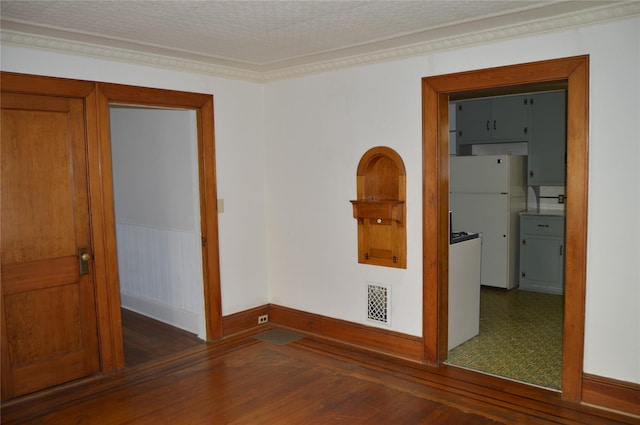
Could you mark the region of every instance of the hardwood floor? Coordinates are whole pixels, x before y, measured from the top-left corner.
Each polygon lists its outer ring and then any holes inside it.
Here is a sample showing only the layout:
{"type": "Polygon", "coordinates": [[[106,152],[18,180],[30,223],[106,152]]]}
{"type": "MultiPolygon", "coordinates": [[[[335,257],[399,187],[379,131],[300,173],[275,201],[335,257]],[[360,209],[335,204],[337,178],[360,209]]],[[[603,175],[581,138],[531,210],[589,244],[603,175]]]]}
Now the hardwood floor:
{"type": "Polygon", "coordinates": [[[196,335],[129,310],[121,308],[125,363],[125,367],[131,367],[168,356],[176,354],[193,347],[204,344],[196,335]]]}
{"type": "Polygon", "coordinates": [[[133,367],[115,375],[95,378],[4,404],[2,408],[2,424],[32,423],[51,424],[274,424],[513,424],[634,424],[633,419],[560,401],[557,395],[550,393],[548,399],[536,400],[506,395],[490,380],[479,382],[463,382],[458,380],[455,369],[447,367],[436,369],[393,358],[377,356],[310,336],[281,346],[263,341],[246,333],[215,343],[203,344],[163,359],[133,367]]]}

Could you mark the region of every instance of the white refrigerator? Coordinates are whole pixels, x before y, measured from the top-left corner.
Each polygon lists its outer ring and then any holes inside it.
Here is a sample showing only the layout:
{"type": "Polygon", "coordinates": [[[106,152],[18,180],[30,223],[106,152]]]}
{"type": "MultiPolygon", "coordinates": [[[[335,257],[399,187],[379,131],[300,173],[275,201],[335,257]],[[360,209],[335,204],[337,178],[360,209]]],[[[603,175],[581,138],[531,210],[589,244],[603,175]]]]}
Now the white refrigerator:
{"type": "Polygon", "coordinates": [[[481,277],[480,281],[482,285],[508,289],[514,288],[518,284],[519,238],[518,212],[526,210],[527,201],[526,156],[518,155],[484,155],[480,156],[450,156],[450,208],[452,212],[451,225],[453,232],[481,232],[482,243],[481,254],[481,277]]]}

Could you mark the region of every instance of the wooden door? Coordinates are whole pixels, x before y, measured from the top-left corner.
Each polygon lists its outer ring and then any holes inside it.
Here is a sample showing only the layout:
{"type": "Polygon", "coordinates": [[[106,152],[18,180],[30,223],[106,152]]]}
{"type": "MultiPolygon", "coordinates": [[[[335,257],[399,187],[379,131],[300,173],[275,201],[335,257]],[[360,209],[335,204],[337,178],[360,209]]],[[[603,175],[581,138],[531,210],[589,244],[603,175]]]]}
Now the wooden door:
{"type": "Polygon", "coordinates": [[[97,373],[100,369],[94,285],[91,260],[91,243],[88,200],[84,103],[82,99],[9,93],[2,92],[1,168],[1,295],[2,371],[2,400],[8,399],[97,373]],[[87,249],[86,274],[81,274],[80,249],[87,249]]]}

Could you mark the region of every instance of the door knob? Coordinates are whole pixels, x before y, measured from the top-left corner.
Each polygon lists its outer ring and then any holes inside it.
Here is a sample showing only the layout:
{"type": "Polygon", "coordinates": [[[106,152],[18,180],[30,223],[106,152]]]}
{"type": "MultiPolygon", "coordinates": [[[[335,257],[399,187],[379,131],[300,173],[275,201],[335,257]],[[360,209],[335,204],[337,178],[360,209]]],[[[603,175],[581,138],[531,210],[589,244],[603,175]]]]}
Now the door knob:
{"type": "Polygon", "coordinates": [[[87,251],[89,250],[85,248],[81,249],[80,249],[78,253],[79,263],[80,274],[82,275],[89,274],[89,263],[88,263],[92,258],[91,254],[87,251]]]}

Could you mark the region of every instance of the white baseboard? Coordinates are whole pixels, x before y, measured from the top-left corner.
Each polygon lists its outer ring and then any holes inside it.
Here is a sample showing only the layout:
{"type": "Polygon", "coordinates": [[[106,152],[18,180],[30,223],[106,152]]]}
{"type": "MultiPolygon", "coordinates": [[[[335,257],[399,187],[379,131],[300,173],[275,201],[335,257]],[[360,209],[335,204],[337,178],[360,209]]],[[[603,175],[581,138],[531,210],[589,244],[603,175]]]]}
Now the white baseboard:
{"type": "Polygon", "coordinates": [[[206,339],[206,333],[204,329],[204,321],[198,314],[158,303],[154,301],[135,295],[125,293],[121,293],[121,307],[149,317],[195,334],[202,339],[206,339]]]}

